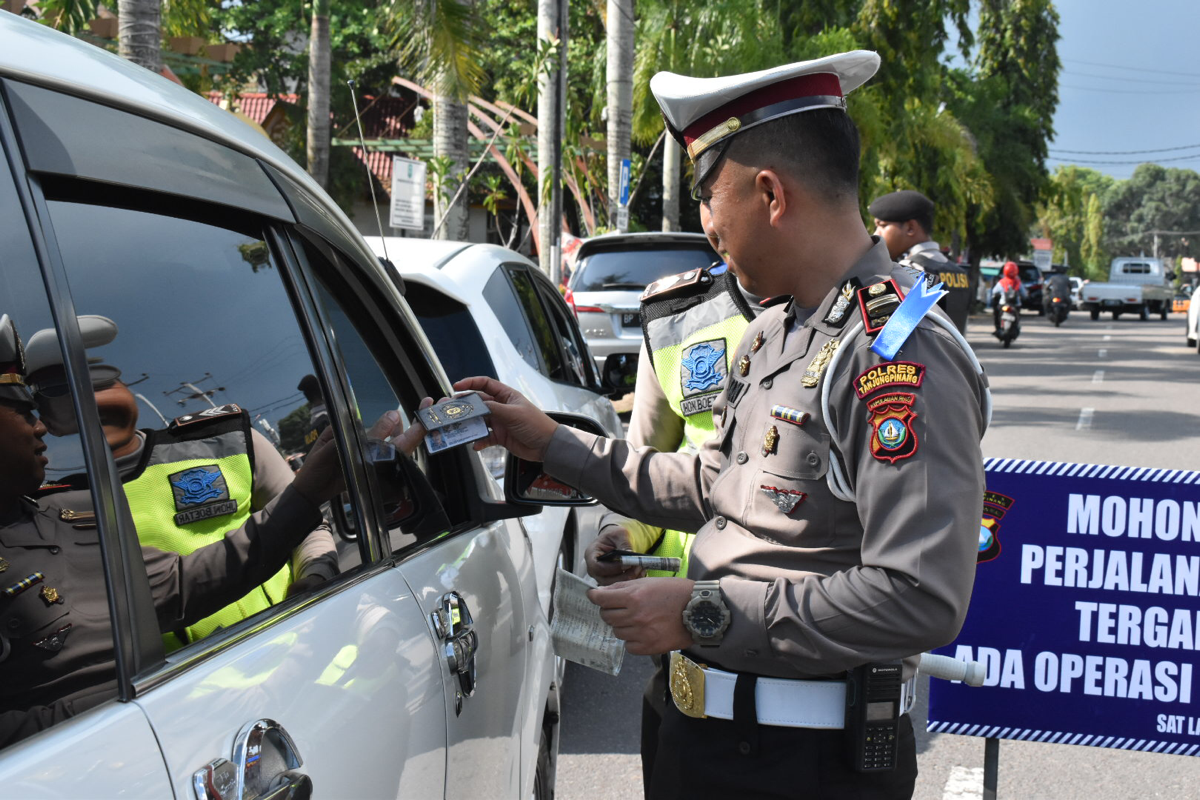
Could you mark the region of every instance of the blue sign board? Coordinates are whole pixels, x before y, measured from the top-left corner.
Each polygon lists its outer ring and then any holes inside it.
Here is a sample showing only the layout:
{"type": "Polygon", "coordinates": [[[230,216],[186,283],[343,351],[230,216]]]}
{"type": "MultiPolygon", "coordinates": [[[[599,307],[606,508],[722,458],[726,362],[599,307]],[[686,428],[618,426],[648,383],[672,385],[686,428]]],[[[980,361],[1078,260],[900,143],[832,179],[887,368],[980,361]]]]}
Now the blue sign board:
{"type": "Polygon", "coordinates": [[[630,189],[631,159],[623,159],[620,166],[619,181],[620,188],[619,201],[620,206],[628,206],[630,197],[630,189]]]}
{"type": "Polygon", "coordinates": [[[931,680],[928,730],[935,732],[1200,756],[1200,666],[1200,472],[997,459],[989,459],[980,538],[980,558],[970,610],[957,641],[937,652],[986,665],[987,679],[983,688],[931,680]]]}

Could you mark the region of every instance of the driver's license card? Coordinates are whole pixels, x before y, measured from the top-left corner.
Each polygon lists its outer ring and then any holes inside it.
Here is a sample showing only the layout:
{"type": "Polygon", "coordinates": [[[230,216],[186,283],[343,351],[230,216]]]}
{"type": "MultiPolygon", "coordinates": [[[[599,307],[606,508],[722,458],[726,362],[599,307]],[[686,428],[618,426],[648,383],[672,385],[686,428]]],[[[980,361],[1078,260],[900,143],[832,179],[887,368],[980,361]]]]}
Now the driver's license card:
{"type": "Polygon", "coordinates": [[[469,392],[451,398],[417,411],[418,417],[427,431],[444,428],[450,425],[472,419],[486,416],[491,413],[482,399],[476,392],[469,392]]]}
{"type": "Polygon", "coordinates": [[[459,422],[452,422],[429,431],[425,437],[425,442],[428,452],[432,454],[487,437],[489,432],[486,421],[481,417],[475,417],[459,422]]]}

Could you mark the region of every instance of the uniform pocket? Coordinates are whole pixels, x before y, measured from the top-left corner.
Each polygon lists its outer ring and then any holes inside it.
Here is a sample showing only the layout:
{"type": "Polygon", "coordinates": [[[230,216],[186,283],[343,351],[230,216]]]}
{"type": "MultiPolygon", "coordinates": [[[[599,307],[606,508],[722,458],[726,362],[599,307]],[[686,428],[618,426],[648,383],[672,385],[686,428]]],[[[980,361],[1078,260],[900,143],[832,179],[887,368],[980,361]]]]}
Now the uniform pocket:
{"type": "Polygon", "coordinates": [[[746,519],[748,528],[756,537],[772,543],[790,547],[821,548],[831,546],[836,536],[832,524],[832,498],[821,479],[806,479],[765,470],[757,470],[749,490],[746,519]]]}
{"type": "MultiPolygon", "coordinates": [[[[779,419],[771,418],[763,427],[762,438],[757,447],[770,450],[762,462],[763,468],[774,474],[789,478],[815,480],[825,476],[829,463],[830,435],[824,432],[811,432],[805,428],[779,419]],[[774,438],[773,446],[768,448],[770,438],[774,438]],[[776,433],[769,433],[773,427],[776,433]]],[[[747,442],[748,447],[755,443],[747,442]]]]}

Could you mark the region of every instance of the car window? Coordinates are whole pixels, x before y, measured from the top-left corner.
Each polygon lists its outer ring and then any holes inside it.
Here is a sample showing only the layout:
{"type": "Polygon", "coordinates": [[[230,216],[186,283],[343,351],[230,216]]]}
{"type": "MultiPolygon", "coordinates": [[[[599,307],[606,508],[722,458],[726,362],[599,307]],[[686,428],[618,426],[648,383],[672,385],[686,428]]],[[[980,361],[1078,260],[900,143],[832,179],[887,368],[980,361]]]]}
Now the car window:
{"type": "Polygon", "coordinates": [[[565,381],[584,388],[590,388],[595,383],[591,379],[591,357],[574,320],[567,310],[565,303],[555,289],[539,281],[537,288],[545,310],[559,340],[563,352],[565,368],[563,377],[565,381]]]}
{"type": "Polygon", "coordinates": [[[498,378],[488,347],[468,307],[434,288],[410,280],[405,283],[406,299],[435,350],[448,376],[452,382],[468,377],[485,375],[498,378]]]}
{"type": "MultiPolygon", "coordinates": [[[[390,552],[402,554],[452,530],[459,530],[471,524],[470,503],[465,499],[473,484],[462,459],[478,457],[449,450],[430,456],[423,443],[411,458],[396,450],[372,422],[393,411],[399,418],[402,431],[411,425],[421,398],[441,394],[428,367],[421,368],[422,355],[415,342],[392,320],[383,319],[380,309],[368,298],[370,293],[352,280],[355,270],[347,258],[336,251],[319,250],[305,242],[302,255],[316,274],[318,303],[333,332],[335,356],[344,369],[371,489],[372,512],[389,537],[390,552]],[[405,472],[405,465],[418,470],[436,495],[436,503],[446,515],[431,514],[418,519],[411,516],[414,505],[420,505],[412,475],[405,472]]],[[[423,512],[431,511],[428,497],[423,512]]]]}
{"type": "MultiPolygon", "coordinates": [[[[47,475],[59,476],[82,471],[85,460],[77,438],[57,442],[45,466],[36,458],[34,438],[20,434],[36,423],[36,416],[28,417],[14,405],[0,402],[0,498],[0,590],[4,591],[0,615],[0,749],[117,697],[116,669],[105,573],[96,529],[60,519],[48,498],[60,507],[65,499],[90,509],[92,500],[87,492],[37,490],[47,475]],[[45,510],[41,524],[34,521],[34,508],[17,496],[32,495],[45,510]]],[[[59,353],[59,344],[44,285],[5,159],[0,149],[0,213],[7,222],[0,226],[0,318],[6,314],[27,347],[36,335],[39,351],[59,353]]],[[[77,425],[69,394],[55,400],[60,412],[58,421],[67,429],[77,425]]],[[[55,438],[46,435],[42,441],[49,445],[55,438]]]]}
{"type": "Polygon", "coordinates": [[[513,345],[524,360],[534,369],[543,370],[543,365],[539,359],[538,348],[527,320],[506,272],[502,269],[495,271],[485,286],[484,291],[485,300],[492,309],[513,345]]]}
{"type": "MultiPolygon", "coordinates": [[[[97,400],[104,431],[119,470],[138,539],[147,552],[201,560],[190,572],[170,578],[163,598],[155,597],[167,653],[252,617],[268,614],[292,593],[330,582],[361,561],[351,531],[339,530],[337,538],[310,502],[290,490],[295,468],[328,420],[328,404],[281,269],[254,217],[191,204],[176,208],[159,196],[124,192],[119,208],[104,204],[110,195],[64,185],[48,204],[77,312],[108,321],[106,341],[88,350],[89,361],[118,376],[97,400]],[[260,555],[274,541],[288,546],[269,549],[270,559],[260,555]],[[223,547],[231,554],[226,562],[216,558],[223,547]]],[[[165,579],[154,572],[162,558],[146,556],[151,584],[165,579]]],[[[73,447],[70,434],[55,438],[52,448],[73,447]]]]}
{"type": "Polygon", "coordinates": [[[570,370],[565,355],[560,349],[560,339],[539,298],[537,288],[532,277],[523,265],[506,265],[505,270],[509,276],[525,318],[531,330],[547,376],[554,380],[566,380],[570,370]]]}
{"type": "Polygon", "coordinates": [[[706,245],[687,247],[675,245],[649,245],[630,250],[602,249],[585,256],[577,267],[570,286],[574,292],[613,290],[639,290],[662,277],[709,266],[719,259],[713,250],[706,245]]]}

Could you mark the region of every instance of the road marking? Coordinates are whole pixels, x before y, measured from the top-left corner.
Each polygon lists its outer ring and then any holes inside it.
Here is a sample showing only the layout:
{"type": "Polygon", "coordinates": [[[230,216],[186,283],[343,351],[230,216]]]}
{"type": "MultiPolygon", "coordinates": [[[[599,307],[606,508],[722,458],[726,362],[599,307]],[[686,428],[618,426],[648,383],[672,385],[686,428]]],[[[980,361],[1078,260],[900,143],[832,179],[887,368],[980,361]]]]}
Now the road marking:
{"type": "Polygon", "coordinates": [[[1083,408],[1080,413],[1076,428],[1076,430],[1081,430],[1090,429],[1094,413],[1094,408],[1083,408]]]}
{"type": "Polygon", "coordinates": [[[1111,335],[1105,335],[1102,340],[1104,341],[1108,341],[1112,339],[1111,335]]]}
{"type": "Polygon", "coordinates": [[[970,768],[954,765],[943,789],[943,800],[982,800],[983,784],[983,768],[970,768]]]}
{"type": "Polygon", "coordinates": [[[1098,352],[1098,358],[1103,359],[1107,358],[1107,349],[1101,348],[1098,352]]]}
{"type": "Polygon", "coordinates": [[[1092,384],[1098,384],[1102,383],[1105,374],[1105,370],[1097,370],[1094,374],[1092,380],[1092,384]]]}

